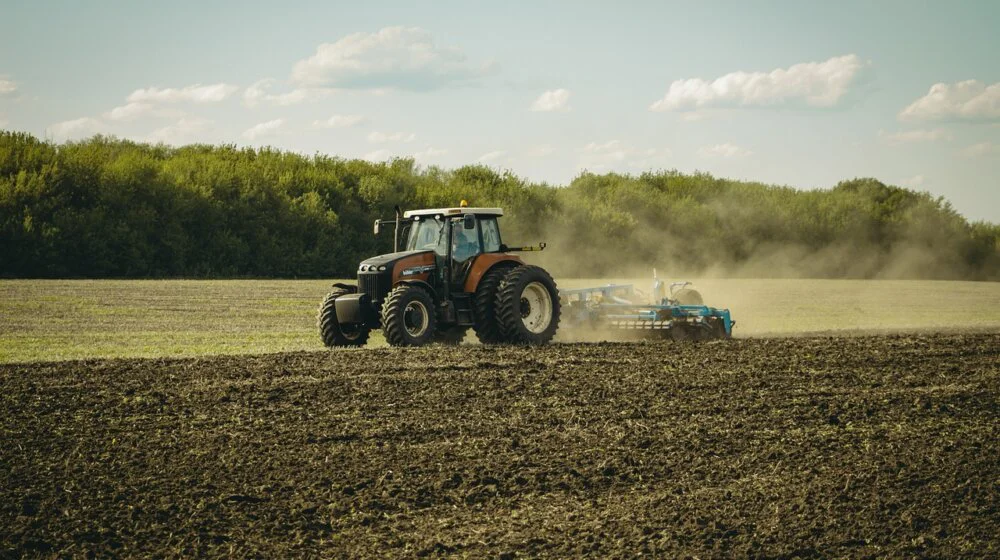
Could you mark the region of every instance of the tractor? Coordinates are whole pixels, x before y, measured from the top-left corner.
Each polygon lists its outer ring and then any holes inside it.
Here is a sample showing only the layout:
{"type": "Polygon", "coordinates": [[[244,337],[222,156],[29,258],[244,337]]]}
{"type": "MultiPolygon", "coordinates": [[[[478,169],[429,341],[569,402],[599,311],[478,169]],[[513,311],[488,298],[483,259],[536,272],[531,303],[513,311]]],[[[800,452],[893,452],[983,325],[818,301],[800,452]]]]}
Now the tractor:
{"type": "Polygon", "coordinates": [[[397,206],[393,220],[375,220],[374,231],[378,236],[381,226],[394,225],[394,252],[370,258],[361,263],[357,272],[357,285],[336,283],[321,304],[318,314],[318,325],[323,343],[328,347],[365,346],[373,329],[380,329],[391,346],[419,346],[434,342],[461,343],[470,327],[483,344],[539,345],[550,342],[560,324],[560,297],[554,280],[543,268],[524,263],[514,252],[543,250],[546,246],[508,247],[502,241],[498,220],[504,214],[501,208],[472,208],[464,201],[457,207],[402,211],[397,206]]]}

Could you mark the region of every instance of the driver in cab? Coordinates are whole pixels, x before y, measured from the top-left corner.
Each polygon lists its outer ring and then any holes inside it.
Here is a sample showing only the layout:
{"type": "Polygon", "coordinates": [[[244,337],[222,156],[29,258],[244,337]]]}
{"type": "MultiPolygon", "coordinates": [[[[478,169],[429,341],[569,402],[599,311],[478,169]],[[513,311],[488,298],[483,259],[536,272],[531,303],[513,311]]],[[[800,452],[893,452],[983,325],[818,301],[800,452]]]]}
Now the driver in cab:
{"type": "Polygon", "coordinates": [[[461,222],[458,222],[452,250],[454,260],[458,262],[463,262],[479,253],[479,241],[476,229],[465,229],[461,227],[461,222]]]}

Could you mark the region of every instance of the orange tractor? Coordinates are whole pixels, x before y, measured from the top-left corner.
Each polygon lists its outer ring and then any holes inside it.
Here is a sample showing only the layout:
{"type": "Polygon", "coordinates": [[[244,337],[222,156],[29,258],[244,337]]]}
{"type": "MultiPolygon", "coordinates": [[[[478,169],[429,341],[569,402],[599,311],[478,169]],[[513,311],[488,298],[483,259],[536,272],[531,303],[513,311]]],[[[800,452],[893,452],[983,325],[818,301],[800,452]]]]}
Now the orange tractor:
{"type": "Polygon", "coordinates": [[[375,234],[384,224],[394,224],[394,252],[370,258],[359,264],[357,286],[337,282],[320,306],[318,320],[322,340],[327,347],[362,346],[367,342],[371,330],[381,328],[388,343],[394,346],[417,346],[433,342],[457,343],[463,340],[468,329],[472,327],[482,344],[546,344],[555,336],[560,321],[560,298],[555,282],[543,268],[526,264],[511,252],[543,250],[544,244],[534,247],[508,247],[502,242],[498,220],[504,213],[500,208],[469,208],[463,200],[460,207],[417,210],[401,213],[398,206],[393,220],[375,220],[375,234]]]}

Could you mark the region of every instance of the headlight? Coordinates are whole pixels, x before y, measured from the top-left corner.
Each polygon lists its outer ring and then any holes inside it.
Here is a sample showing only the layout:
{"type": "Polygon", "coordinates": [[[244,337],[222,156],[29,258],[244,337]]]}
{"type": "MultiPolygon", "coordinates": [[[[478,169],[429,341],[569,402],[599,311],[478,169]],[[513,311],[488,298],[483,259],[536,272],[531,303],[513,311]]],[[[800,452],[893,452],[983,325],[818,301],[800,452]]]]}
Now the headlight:
{"type": "Polygon", "coordinates": [[[384,271],[388,268],[384,265],[380,266],[378,268],[379,271],[384,271]]]}

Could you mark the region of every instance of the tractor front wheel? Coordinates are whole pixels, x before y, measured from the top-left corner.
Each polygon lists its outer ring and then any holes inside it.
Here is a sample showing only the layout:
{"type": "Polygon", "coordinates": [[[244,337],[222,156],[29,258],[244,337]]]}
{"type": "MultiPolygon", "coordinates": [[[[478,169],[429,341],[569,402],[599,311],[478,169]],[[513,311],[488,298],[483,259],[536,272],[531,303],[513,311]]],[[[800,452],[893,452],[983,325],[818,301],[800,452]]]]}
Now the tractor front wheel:
{"type": "Polygon", "coordinates": [[[545,270],[537,266],[525,265],[510,270],[504,277],[498,289],[495,305],[498,320],[506,341],[515,344],[523,344],[536,345],[548,343],[554,336],[558,327],[560,316],[560,301],[555,282],[545,270]]]}
{"type": "Polygon", "coordinates": [[[436,319],[433,300],[428,292],[419,286],[407,284],[400,284],[390,292],[382,307],[382,318],[383,331],[387,342],[393,346],[420,346],[431,342],[435,335],[436,319]]]}
{"type": "Polygon", "coordinates": [[[370,329],[363,325],[344,325],[339,322],[336,313],[336,299],[344,295],[356,292],[356,288],[352,289],[346,288],[334,288],[324,299],[318,311],[317,322],[323,344],[328,347],[338,347],[361,346],[365,345],[369,337],[370,329]]]}

